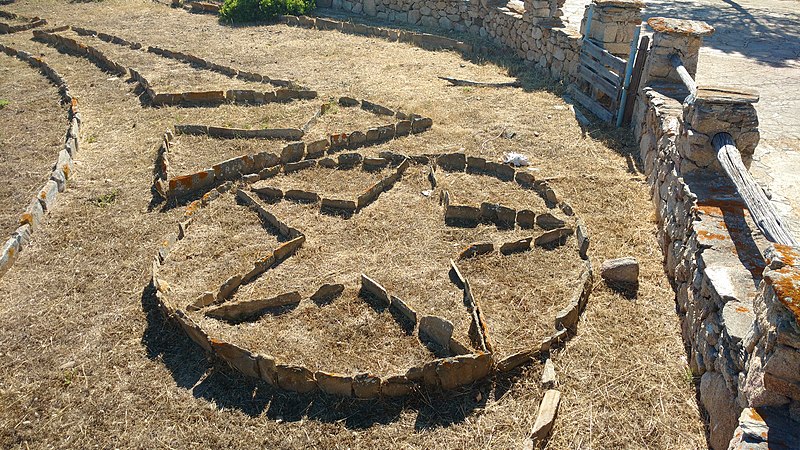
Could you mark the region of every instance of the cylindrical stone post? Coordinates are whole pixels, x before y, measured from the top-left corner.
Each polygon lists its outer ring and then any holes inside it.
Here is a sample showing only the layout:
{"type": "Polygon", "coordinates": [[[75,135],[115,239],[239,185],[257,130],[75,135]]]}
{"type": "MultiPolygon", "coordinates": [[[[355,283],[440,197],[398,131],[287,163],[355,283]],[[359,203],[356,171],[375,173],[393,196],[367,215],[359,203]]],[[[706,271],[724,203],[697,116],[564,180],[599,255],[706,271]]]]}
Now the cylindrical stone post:
{"type": "MultiPolygon", "coordinates": [[[[641,12],[645,5],[641,0],[594,0],[587,8],[593,8],[591,26],[589,30],[589,38],[613,54],[627,60],[629,56],[631,42],[634,37],[636,27],[640,26],[642,22],[641,12]]],[[[586,32],[586,13],[582,22],[581,31],[586,32]]]]}
{"type": "Polygon", "coordinates": [[[683,64],[691,77],[695,79],[698,63],[699,50],[702,44],[703,37],[713,34],[714,28],[704,22],[669,18],[655,17],[649,19],[647,23],[654,31],[652,46],[644,68],[641,85],[645,86],[654,81],[678,84],[683,84],[676,70],[670,60],[671,55],[677,53],[680,57],[683,64]]]}

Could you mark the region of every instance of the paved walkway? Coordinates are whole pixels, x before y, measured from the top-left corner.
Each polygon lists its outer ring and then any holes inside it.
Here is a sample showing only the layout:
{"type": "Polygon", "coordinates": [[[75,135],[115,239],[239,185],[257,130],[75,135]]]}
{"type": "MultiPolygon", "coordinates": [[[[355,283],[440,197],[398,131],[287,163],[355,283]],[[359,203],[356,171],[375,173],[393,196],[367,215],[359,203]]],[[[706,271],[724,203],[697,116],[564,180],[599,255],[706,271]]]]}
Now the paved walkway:
{"type": "MultiPolygon", "coordinates": [[[[759,116],[762,139],[756,151],[751,171],[759,182],[768,187],[775,205],[786,218],[796,237],[800,240],[800,0],[650,0],[646,5],[644,17],[660,16],[703,20],[715,27],[716,32],[704,41],[697,76],[699,85],[724,85],[750,88],[760,93],[762,99],[756,106],[759,116]]],[[[567,0],[564,8],[567,27],[578,29],[587,0],[567,0]]]]}

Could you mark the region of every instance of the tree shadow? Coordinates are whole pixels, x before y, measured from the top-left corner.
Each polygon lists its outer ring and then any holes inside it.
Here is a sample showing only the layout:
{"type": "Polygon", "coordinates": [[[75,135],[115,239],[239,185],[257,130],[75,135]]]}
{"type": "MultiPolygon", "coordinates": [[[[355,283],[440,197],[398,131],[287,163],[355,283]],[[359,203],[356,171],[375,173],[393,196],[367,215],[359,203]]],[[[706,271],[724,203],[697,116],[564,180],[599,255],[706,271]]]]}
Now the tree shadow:
{"type": "Polygon", "coordinates": [[[727,53],[737,53],[772,67],[787,67],[790,61],[800,59],[800,9],[794,12],[776,11],[769,10],[767,5],[761,6],[744,5],[734,0],[722,0],[723,4],[701,4],[693,2],[677,1],[649,3],[644,12],[645,19],[655,16],[682,18],[705,21],[716,29],[714,34],[704,39],[703,45],[727,53]]]}

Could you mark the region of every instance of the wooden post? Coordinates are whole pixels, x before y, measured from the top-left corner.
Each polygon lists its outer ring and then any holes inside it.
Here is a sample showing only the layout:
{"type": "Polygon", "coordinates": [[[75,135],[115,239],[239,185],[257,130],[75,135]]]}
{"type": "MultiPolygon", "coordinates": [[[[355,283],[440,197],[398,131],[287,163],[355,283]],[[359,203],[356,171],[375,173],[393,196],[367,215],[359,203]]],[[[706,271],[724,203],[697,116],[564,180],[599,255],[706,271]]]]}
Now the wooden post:
{"type": "Polygon", "coordinates": [[[792,235],[784,226],[781,220],[771,203],[762,190],[757,184],[745,166],[730,134],[722,132],[715,135],[712,139],[713,146],[717,154],[717,158],[724,171],[734,184],[737,190],[750,212],[752,218],[768,240],[775,243],[791,246],[798,246],[797,242],[792,235]]]}
{"type": "Polygon", "coordinates": [[[649,52],[649,46],[650,40],[648,36],[643,36],[640,41],[633,70],[629,88],[629,93],[623,106],[625,110],[623,117],[623,124],[626,125],[630,123],[632,117],[635,100],[638,94],[638,90],[642,76],[643,69],[649,52]]]}

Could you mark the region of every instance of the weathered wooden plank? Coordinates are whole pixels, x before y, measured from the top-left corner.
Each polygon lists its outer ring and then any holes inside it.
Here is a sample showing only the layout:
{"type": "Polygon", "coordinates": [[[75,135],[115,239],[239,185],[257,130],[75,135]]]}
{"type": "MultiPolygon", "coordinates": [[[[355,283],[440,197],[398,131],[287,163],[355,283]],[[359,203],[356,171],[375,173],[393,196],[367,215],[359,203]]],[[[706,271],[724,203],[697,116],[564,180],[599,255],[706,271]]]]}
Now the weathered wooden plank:
{"type": "Polygon", "coordinates": [[[591,87],[597,89],[610,97],[616,104],[619,94],[619,89],[587,68],[585,65],[579,65],[579,75],[591,85],[591,87]]]}
{"type": "Polygon", "coordinates": [[[580,104],[591,112],[601,120],[605,122],[611,122],[613,119],[613,114],[587,95],[579,90],[575,85],[570,85],[568,89],[568,94],[580,104]]]}
{"type": "Polygon", "coordinates": [[[447,77],[439,76],[440,79],[447,81],[452,84],[456,86],[488,87],[521,87],[521,83],[519,81],[507,82],[485,82],[462,79],[459,79],[451,77],[447,77]]]}
{"type": "Polygon", "coordinates": [[[765,194],[752,177],[742,161],[740,154],[730,134],[726,133],[718,133],[711,139],[717,154],[717,158],[724,171],[734,184],[747,207],[751,216],[758,227],[764,234],[766,238],[772,242],[790,246],[798,246],[797,242],[782,220],[765,194]]]}
{"type": "Polygon", "coordinates": [[[592,70],[613,85],[618,86],[622,85],[623,78],[612,71],[611,71],[596,60],[585,54],[580,54],[580,60],[581,64],[592,70]]]}
{"type": "Polygon", "coordinates": [[[632,117],[635,100],[638,94],[638,89],[640,84],[644,66],[649,53],[649,36],[643,36],[640,41],[636,59],[634,65],[631,80],[628,89],[628,93],[624,107],[623,124],[629,124],[632,117]]]}
{"type": "Polygon", "coordinates": [[[587,39],[582,41],[582,51],[588,54],[599,61],[603,65],[608,67],[619,75],[623,75],[626,68],[626,61],[623,59],[613,55],[592,41],[587,39]]]}

